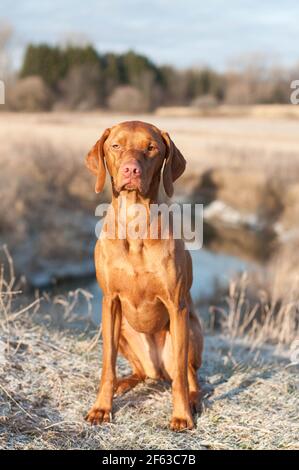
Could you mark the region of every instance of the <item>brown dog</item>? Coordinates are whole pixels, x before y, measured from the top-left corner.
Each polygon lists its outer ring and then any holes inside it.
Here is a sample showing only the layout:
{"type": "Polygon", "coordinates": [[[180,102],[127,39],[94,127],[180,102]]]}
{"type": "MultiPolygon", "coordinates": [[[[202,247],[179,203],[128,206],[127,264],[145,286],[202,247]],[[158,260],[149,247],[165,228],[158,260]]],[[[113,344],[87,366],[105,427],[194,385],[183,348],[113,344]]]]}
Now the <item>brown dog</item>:
{"type": "MultiPolygon", "coordinates": [[[[189,252],[185,250],[183,241],[172,237],[167,239],[135,238],[126,237],[113,239],[108,238],[98,239],[95,250],[95,263],[98,282],[103,291],[102,320],[103,348],[103,359],[102,376],[96,401],[86,417],[90,423],[97,424],[110,421],[113,396],[126,392],[147,378],[172,380],[173,404],[173,413],[170,425],[172,430],[192,429],[194,424],[191,412],[199,406],[200,392],[196,371],[201,365],[203,342],[201,326],[194,309],[189,291],[192,283],[192,264],[189,252]],[[132,374],[116,380],[116,358],[118,350],[132,365],[132,374]]],[[[113,196],[111,206],[117,214],[118,203],[126,198],[127,208],[136,203],[142,204],[148,213],[151,204],[157,201],[161,172],[165,191],[170,198],[173,193],[173,182],[184,172],[186,161],[167,134],[147,123],[133,121],[122,123],[106,130],[86,157],[86,164],[89,170],[96,175],[96,192],[101,192],[105,182],[106,166],[111,177],[113,196]]]]}

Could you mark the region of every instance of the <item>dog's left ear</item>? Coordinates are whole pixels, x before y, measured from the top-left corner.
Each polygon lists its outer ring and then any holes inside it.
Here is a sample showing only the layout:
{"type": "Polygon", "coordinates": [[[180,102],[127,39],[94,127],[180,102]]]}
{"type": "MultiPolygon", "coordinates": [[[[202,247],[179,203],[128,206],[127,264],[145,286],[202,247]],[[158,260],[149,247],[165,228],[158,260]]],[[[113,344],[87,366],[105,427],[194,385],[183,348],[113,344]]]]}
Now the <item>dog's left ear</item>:
{"type": "Polygon", "coordinates": [[[186,165],[186,161],[181,153],[175,145],[167,132],[161,132],[166,147],[165,162],[163,170],[163,182],[165,191],[169,198],[173,195],[173,182],[181,176],[185,169],[186,165]]]}
{"type": "Polygon", "coordinates": [[[100,193],[103,189],[105,183],[106,171],[104,159],[104,142],[108,137],[110,133],[110,129],[109,128],[104,131],[101,137],[92,148],[87,155],[85,159],[85,163],[87,167],[91,172],[97,176],[95,188],[95,193],[100,193]]]}

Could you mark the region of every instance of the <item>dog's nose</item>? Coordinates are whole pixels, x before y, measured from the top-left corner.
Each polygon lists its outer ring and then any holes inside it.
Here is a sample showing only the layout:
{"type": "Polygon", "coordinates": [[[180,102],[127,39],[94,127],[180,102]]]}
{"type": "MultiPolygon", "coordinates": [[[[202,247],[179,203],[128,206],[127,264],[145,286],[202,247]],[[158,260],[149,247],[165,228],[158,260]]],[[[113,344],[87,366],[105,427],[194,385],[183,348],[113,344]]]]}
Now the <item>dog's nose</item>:
{"type": "Polygon", "coordinates": [[[125,162],[121,169],[123,175],[127,177],[140,177],[142,172],[139,163],[136,161],[132,162],[125,162]]]}

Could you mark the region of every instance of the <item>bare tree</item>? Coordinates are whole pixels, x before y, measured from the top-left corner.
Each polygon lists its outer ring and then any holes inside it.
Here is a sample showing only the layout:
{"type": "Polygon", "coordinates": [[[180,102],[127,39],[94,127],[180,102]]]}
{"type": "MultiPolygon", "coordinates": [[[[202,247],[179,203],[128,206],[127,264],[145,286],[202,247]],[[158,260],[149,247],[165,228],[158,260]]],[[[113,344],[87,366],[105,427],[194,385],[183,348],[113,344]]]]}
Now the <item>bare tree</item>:
{"type": "Polygon", "coordinates": [[[6,102],[7,108],[16,111],[27,111],[31,112],[34,111],[47,110],[51,109],[53,97],[51,92],[40,76],[30,76],[25,78],[17,80],[13,85],[9,86],[7,93],[7,98],[6,102]]]}
{"type": "Polygon", "coordinates": [[[60,84],[61,98],[57,107],[61,109],[65,108],[68,109],[77,109],[86,110],[95,108],[101,104],[102,84],[102,77],[100,69],[97,65],[84,64],[72,67],[64,80],[62,80],[60,84]]]}
{"type": "Polygon", "coordinates": [[[12,27],[7,23],[3,21],[0,20],[0,78],[5,78],[8,74],[10,70],[10,66],[9,47],[13,31],[12,27]]]}

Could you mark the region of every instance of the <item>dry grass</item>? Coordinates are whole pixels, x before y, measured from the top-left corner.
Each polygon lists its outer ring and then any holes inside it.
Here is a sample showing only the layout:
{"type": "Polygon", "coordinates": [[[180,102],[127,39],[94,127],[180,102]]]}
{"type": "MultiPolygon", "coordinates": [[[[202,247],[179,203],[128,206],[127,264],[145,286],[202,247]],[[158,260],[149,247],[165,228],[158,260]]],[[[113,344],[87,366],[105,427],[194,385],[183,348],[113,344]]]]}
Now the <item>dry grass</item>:
{"type": "Polygon", "coordinates": [[[210,314],[209,325],[213,331],[219,329],[231,338],[244,338],[253,347],[259,346],[266,343],[281,345],[287,345],[291,348],[299,342],[299,306],[298,243],[290,242],[282,247],[263,268],[255,269],[236,276],[230,280],[228,289],[216,289],[214,300],[209,299],[212,305],[209,309],[210,314]]]}
{"type": "MultiPolygon", "coordinates": [[[[274,120],[245,117],[228,119],[220,117],[207,118],[173,117],[166,117],[154,115],[129,115],[91,113],[46,113],[42,114],[0,113],[0,160],[2,169],[9,165],[9,170],[5,171],[5,175],[12,183],[12,187],[20,186],[25,168],[32,172],[29,166],[33,166],[33,181],[39,189],[45,174],[41,176],[41,169],[51,174],[48,178],[55,186],[54,178],[59,174],[61,184],[71,187],[70,193],[60,185],[59,192],[65,191],[64,196],[72,197],[74,191],[80,199],[94,200],[92,194],[91,178],[84,171],[83,158],[104,129],[127,119],[139,119],[154,123],[160,128],[168,131],[187,159],[187,177],[193,176],[196,185],[201,174],[210,169],[223,169],[244,172],[252,178],[259,172],[259,180],[263,175],[270,178],[280,174],[284,181],[295,182],[299,172],[299,160],[298,125],[296,121],[285,119],[274,120]]],[[[249,180],[248,191],[252,187],[249,180]]]]}
{"type": "Polygon", "coordinates": [[[248,117],[228,119],[224,117],[200,118],[181,117],[181,118],[157,116],[152,114],[144,115],[131,115],[93,112],[87,113],[52,113],[31,114],[19,113],[0,113],[0,143],[1,157],[9,152],[14,159],[17,154],[16,144],[20,145],[22,150],[28,148],[35,142],[50,142],[54,146],[64,151],[71,151],[74,157],[82,158],[104,129],[124,120],[140,119],[155,124],[160,128],[168,131],[187,158],[190,171],[199,170],[209,167],[244,165],[251,168],[269,166],[270,162],[275,167],[287,166],[298,161],[299,145],[297,136],[298,132],[298,122],[284,118],[274,120],[263,118],[252,118],[248,117]],[[282,155],[288,157],[287,161],[281,162],[282,155]]]}
{"type": "MultiPolygon", "coordinates": [[[[168,422],[171,411],[171,392],[168,384],[148,381],[122,397],[115,400],[113,423],[99,427],[91,427],[84,422],[83,417],[95,396],[100,369],[102,349],[97,337],[88,332],[78,332],[69,328],[69,322],[73,307],[65,300],[61,300],[65,314],[64,330],[58,330],[45,317],[42,303],[37,299],[32,306],[15,308],[19,288],[16,284],[11,261],[9,262],[10,272],[9,281],[1,273],[0,344],[0,365],[1,371],[0,394],[0,447],[7,449],[225,449],[299,449],[298,408],[298,378],[295,364],[291,365],[288,350],[276,350],[272,347],[260,346],[253,349],[246,342],[218,335],[206,336],[204,362],[200,375],[204,397],[204,412],[197,420],[197,429],[175,434],[168,429],[168,422]]],[[[119,359],[118,368],[119,374],[124,374],[129,370],[125,361],[119,359]]]]}
{"type": "Polygon", "coordinates": [[[223,117],[232,118],[237,116],[261,118],[280,119],[288,118],[295,119],[299,119],[299,107],[292,105],[234,105],[219,105],[217,106],[198,106],[188,107],[181,106],[161,107],[156,110],[157,115],[165,117],[200,117],[198,116],[223,117]]]}
{"type": "MultiPolygon", "coordinates": [[[[226,299],[226,307],[211,307],[210,311],[212,315],[221,314],[221,330],[226,333],[229,337],[234,338],[241,337],[246,338],[252,347],[266,343],[269,343],[282,345],[286,344],[290,346],[299,340],[299,321],[298,298],[298,281],[294,282],[290,285],[290,290],[283,296],[276,296],[275,289],[275,281],[267,286],[263,285],[257,286],[257,280],[250,274],[245,273],[237,279],[230,282],[228,293],[226,299]]],[[[211,323],[215,323],[214,319],[211,323]]]]}

